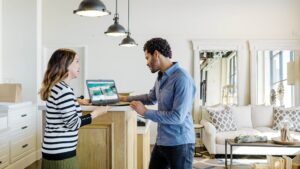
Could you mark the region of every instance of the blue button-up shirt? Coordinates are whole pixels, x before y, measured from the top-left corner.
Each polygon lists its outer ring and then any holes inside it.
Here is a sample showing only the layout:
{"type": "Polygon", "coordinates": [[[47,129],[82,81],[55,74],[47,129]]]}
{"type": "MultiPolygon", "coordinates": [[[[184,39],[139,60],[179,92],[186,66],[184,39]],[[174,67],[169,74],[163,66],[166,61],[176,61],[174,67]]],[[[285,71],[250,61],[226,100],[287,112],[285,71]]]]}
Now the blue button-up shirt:
{"type": "Polygon", "coordinates": [[[195,143],[195,136],[192,117],[192,106],[194,99],[196,90],[194,81],[188,73],[177,64],[179,63],[175,63],[164,73],[160,72],[154,86],[150,91],[149,94],[128,97],[128,101],[138,100],[142,102],[147,105],[154,104],[158,103],[158,110],[150,110],[150,109],[145,112],[145,118],[153,121],[158,123],[157,135],[157,139],[156,144],[166,146],[172,146],[191,143],[195,143]]]}

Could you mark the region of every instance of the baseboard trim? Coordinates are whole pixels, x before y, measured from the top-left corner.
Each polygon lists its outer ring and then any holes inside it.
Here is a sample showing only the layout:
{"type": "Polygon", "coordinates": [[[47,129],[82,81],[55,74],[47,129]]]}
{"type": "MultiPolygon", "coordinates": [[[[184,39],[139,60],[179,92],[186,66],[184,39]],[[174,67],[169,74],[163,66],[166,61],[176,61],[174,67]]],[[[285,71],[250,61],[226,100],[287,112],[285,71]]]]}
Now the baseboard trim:
{"type": "Polygon", "coordinates": [[[40,156],[41,156],[41,151],[40,150],[34,151],[22,158],[13,163],[9,164],[5,169],[23,169],[39,159],[41,159],[37,157],[40,156]]]}

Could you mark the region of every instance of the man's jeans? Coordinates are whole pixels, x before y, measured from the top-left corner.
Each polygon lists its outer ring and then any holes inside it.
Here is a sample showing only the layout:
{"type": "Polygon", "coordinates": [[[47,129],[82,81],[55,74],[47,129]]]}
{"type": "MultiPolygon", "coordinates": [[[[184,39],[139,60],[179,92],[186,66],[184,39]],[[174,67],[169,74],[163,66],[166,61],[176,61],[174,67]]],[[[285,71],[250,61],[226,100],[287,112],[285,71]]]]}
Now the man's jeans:
{"type": "Polygon", "coordinates": [[[155,145],[152,152],[151,157],[149,168],[150,169],[192,169],[193,158],[195,146],[194,144],[182,144],[184,145],[172,146],[163,146],[155,145]]]}

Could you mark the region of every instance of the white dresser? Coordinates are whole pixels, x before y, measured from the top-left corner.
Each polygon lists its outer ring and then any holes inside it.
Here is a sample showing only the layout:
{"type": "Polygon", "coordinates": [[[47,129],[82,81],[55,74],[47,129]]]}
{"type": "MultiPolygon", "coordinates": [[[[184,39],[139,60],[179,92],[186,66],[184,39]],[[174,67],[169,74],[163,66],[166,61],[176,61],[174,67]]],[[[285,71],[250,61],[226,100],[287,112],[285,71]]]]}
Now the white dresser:
{"type": "Polygon", "coordinates": [[[26,167],[35,161],[40,158],[40,151],[38,150],[37,141],[38,130],[37,129],[37,107],[33,106],[31,102],[13,103],[6,103],[0,102],[0,163],[0,169],[21,169],[26,167]]]}

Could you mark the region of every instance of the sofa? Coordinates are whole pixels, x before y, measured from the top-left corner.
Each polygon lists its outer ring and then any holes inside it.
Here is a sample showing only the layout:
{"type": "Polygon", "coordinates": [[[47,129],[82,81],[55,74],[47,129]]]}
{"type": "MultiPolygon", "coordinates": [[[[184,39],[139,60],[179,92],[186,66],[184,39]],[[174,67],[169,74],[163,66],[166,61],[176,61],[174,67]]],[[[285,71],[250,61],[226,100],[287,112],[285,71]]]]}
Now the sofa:
{"type": "MultiPolygon", "coordinates": [[[[203,143],[210,154],[210,155],[225,154],[225,139],[233,139],[237,136],[242,135],[254,135],[267,136],[268,139],[272,139],[274,137],[279,137],[280,135],[279,130],[273,130],[273,116],[274,108],[271,106],[231,106],[230,110],[232,114],[233,121],[235,121],[237,129],[234,131],[227,131],[219,132],[213,124],[208,112],[209,108],[219,110],[226,108],[221,105],[213,107],[202,107],[201,109],[202,115],[201,124],[204,125],[203,137],[202,138],[203,143]]],[[[286,148],[246,147],[233,147],[233,154],[242,155],[293,155],[300,154],[300,148],[286,148]]],[[[300,140],[300,132],[293,131],[295,132],[291,132],[291,136],[295,139],[300,140]]],[[[229,151],[229,145],[228,148],[229,151]]]]}

